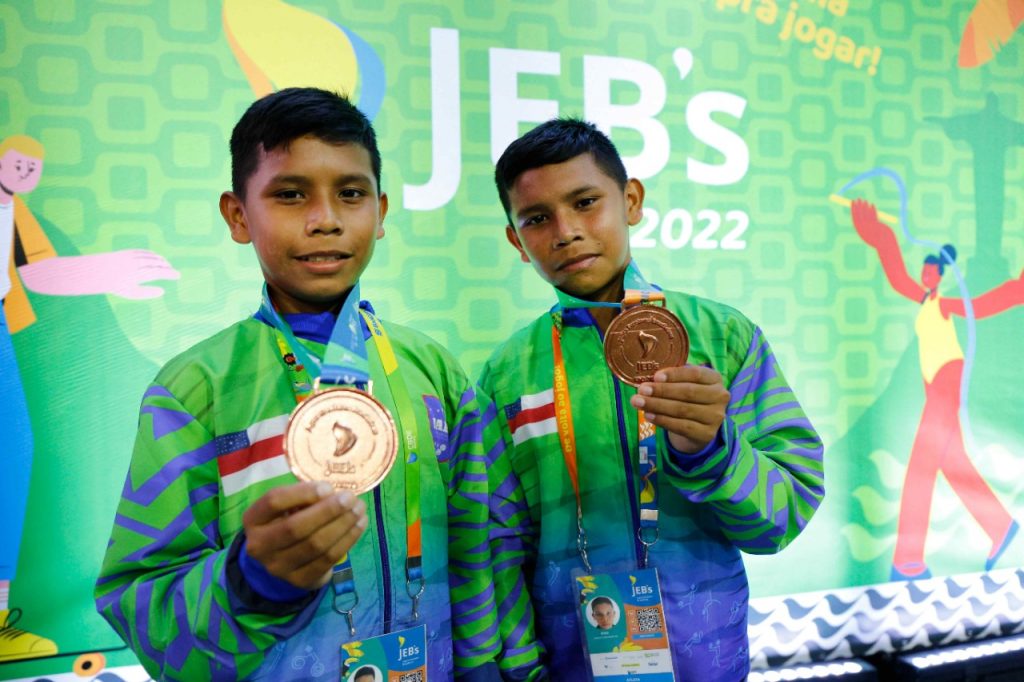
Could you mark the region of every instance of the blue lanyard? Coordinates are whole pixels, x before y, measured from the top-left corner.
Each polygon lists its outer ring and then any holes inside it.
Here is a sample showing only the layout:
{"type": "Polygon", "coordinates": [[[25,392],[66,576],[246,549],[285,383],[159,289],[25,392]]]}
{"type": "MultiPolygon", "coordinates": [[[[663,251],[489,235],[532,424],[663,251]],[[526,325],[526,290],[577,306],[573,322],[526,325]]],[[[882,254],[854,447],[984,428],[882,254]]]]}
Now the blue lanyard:
{"type": "Polygon", "coordinates": [[[364,391],[369,384],[369,368],[366,347],[360,328],[358,306],[360,299],[359,283],[355,284],[350,291],[339,313],[325,349],[322,362],[306,349],[295,337],[290,327],[280,316],[271,303],[266,285],[264,285],[260,313],[265,319],[269,320],[283,337],[288,347],[297,357],[313,379],[319,378],[320,383],[335,386],[354,386],[364,391]]]}

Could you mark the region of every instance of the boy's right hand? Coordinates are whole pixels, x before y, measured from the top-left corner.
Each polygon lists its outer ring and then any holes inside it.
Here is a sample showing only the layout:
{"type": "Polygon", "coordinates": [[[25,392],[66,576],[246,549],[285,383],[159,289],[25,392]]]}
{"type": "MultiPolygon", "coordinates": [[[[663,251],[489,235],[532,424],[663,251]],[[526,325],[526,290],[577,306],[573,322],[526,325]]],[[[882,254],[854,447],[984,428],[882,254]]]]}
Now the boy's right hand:
{"type": "Polygon", "coordinates": [[[248,555],[257,561],[271,574],[301,589],[317,590],[330,580],[333,568],[355,543],[367,526],[366,506],[362,500],[347,491],[336,493],[328,483],[322,482],[303,482],[270,490],[261,497],[244,513],[243,520],[248,555]]]}

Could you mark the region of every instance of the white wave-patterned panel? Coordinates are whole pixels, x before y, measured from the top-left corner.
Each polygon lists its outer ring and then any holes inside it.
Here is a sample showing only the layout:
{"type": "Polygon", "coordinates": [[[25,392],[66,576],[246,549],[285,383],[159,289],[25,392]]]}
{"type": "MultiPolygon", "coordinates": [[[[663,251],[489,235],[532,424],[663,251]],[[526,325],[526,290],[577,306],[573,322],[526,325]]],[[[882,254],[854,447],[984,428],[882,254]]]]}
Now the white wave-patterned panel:
{"type": "Polygon", "coordinates": [[[874,585],[751,600],[749,616],[750,647],[753,667],[758,668],[897,652],[1024,632],[1024,569],[1008,569],[981,573],[874,585]]]}

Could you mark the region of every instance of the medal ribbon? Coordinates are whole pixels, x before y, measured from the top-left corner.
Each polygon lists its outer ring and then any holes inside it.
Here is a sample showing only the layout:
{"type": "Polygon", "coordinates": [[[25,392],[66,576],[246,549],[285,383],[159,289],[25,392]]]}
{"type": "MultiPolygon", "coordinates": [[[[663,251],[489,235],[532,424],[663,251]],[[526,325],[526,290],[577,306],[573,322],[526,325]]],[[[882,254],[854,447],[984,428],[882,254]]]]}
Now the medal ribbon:
{"type": "MultiPolygon", "coordinates": [[[[325,350],[322,362],[299,342],[288,325],[275,310],[264,285],[260,314],[274,325],[278,347],[286,364],[291,370],[297,404],[309,397],[319,385],[352,386],[364,391],[370,387],[369,362],[359,320],[360,313],[367,324],[381,360],[387,382],[398,409],[398,422],[404,433],[408,456],[404,466],[406,489],[407,548],[406,557],[406,589],[413,602],[413,619],[419,620],[418,602],[425,589],[422,567],[422,532],[420,502],[420,474],[418,453],[418,430],[411,399],[401,375],[397,371],[398,363],[389,339],[380,321],[367,311],[359,310],[360,292],[357,282],[348,295],[339,313],[325,350]]],[[[347,617],[351,635],[355,635],[352,613],[359,600],[357,596],[349,609],[339,607],[342,597],[355,593],[354,575],[350,559],[346,554],[335,568],[332,577],[335,610],[347,617]]]]}
{"type": "MultiPolygon", "coordinates": [[[[578,463],[567,376],[561,345],[561,311],[555,313],[552,335],[556,421],[563,457],[577,499],[578,547],[587,571],[592,572],[586,550],[587,544],[578,479],[578,463]]],[[[640,526],[637,530],[637,537],[644,549],[640,567],[646,567],[650,547],[658,541],[657,430],[645,417],[643,411],[638,411],[638,469],[641,481],[639,500],[640,526]]],[[[664,293],[654,289],[643,277],[634,261],[630,262],[624,274],[625,295],[622,303],[594,302],[576,298],[556,288],[560,308],[603,307],[619,307],[623,309],[636,305],[665,301],[664,293]]]]}
{"type": "MultiPolygon", "coordinates": [[[[279,333],[278,348],[288,348],[305,371],[315,381],[333,386],[353,386],[365,391],[369,384],[369,367],[364,340],[360,331],[358,312],[359,286],[357,282],[347,297],[340,311],[325,349],[322,361],[310,352],[296,339],[290,327],[280,316],[271,303],[266,284],[264,284],[260,314],[272,323],[279,333]]],[[[305,399],[314,390],[311,384],[308,389],[302,388],[301,399],[305,399]]],[[[301,368],[293,367],[297,372],[301,372],[301,368]]]]}
{"type": "Polygon", "coordinates": [[[654,289],[641,274],[634,260],[631,260],[623,274],[623,283],[625,295],[622,302],[589,301],[575,297],[555,287],[555,292],[561,309],[607,307],[624,309],[639,304],[659,302],[663,303],[665,299],[663,292],[654,289]]]}
{"type": "Polygon", "coordinates": [[[418,431],[412,400],[398,366],[388,335],[378,319],[366,310],[360,310],[377,348],[389,387],[399,413],[399,422],[404,433],[407,456],[405,464],[407,544],[406,559],[406,590],[413,603],[412,619],[419,620],[418,603],[426,587],[422,566],[422,527],[420,497],[420,469],[418,431]]]}

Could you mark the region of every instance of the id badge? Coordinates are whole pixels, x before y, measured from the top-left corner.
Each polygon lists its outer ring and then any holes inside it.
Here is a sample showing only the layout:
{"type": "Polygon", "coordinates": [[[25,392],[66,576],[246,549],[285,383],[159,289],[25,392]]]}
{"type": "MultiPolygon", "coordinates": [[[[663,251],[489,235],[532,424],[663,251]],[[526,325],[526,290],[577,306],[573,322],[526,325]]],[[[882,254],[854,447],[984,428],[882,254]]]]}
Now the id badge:
{"type": "Polygon", "coordinates": [[[675,682],[667,626],[656,569],[640,570],[575,576],[575,586],[579,601],[579,620],[593,678],[602,682],[675,682]]]}
{"type": "Polygon", "coordinates": [[[426,625],[415,627],[363,640],[346,643],[341,646],[341,682],[427,682],[426,651],[426,625]]]}

